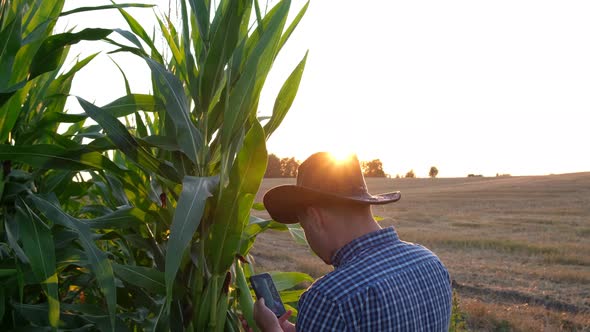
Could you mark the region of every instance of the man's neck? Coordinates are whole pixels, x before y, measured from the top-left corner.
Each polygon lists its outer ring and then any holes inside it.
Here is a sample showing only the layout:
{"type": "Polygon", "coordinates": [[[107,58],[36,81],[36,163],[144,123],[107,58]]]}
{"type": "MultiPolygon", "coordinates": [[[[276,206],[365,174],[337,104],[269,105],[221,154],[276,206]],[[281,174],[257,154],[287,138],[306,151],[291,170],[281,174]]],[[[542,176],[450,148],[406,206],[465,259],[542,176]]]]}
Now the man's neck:
{"type": "Polygon", "coordinates": [[[382,229],[372,217],[365,217],[363,218],[356,218],[352,220],[348,220],[342,221],[339,225],[335,225],[335,229],[334,231],[335,235],[332,242],[332,246],[330,256],[331,258],[340,249],[357,238],[382,229]],[[341,223],[347,223],[344,225],[341,223]]]}

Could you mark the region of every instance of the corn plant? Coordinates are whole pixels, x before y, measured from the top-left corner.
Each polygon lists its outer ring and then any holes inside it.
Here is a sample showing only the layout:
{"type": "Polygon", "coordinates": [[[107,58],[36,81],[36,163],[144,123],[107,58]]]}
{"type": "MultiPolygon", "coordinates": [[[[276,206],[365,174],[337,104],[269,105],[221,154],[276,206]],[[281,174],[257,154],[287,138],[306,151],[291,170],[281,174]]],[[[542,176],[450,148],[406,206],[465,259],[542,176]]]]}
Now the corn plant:
{"type": "MultiPolygon", "coordinates": [[[[120,242],[115,246],[126,253],[114,258],[114,273],[127,289],[117,294],[117,302],[129,325],[148,330],[230,331],[240,329],[236,313],[242,313],[252,326],[252,300],[246,279],[251,270],[247,257],[256,235],[267,228],[288,229],[269,220],[261,220],[250,215],[267,163],[266,141],[280,124],[294,100],[306,61],[305,55],[286,80],[276,99],[272,115],[263,126],[257,116],[258,103],[263,85],[277,55],[305,13],[307,5],[302,8],[292,22],[286,25],[291,1],[281,0],[264,16],[257,1],[241,0],[219,1],[216,6],[206,0],[180,1],[180,32],[169,17],[158,17],[158,23],[170,57],[166,58],[155,41],[135,19],[124,10],[120,9],[132,32],[117,30],[127,43],[106,39],[120,48],[116,52],[132,52],[145,62],[152,72],[154,99],[147,108],[133,93],[123,71],[127,89],[126,99],[134,113],[132,117],[120,117],[107,107],[98,107],[78,97],[86,114],[99,124],[106,137],[97,146],[114,149],[113,161],[126,170],[123,178],[105,169],[104,174],[120,181],[120,202],[113,198],[110,204],[125,203],[145,213],[135,232],[112,234],[120,242]]],[[[302,273],[274,274],[284,290],[310,277],[302,273]]]]}
{"type": "MultiPolygon", "coordinates": [[[[62,12],[63,1],[0,1],[0,127],[1,191],[0,249],[0,329],[7,330],[29,326],[42,329],[135,330],[237,330],[236,313],[241,312],[252,323],[252,300],[245,277],[253,270],[246,257],[258,232],[271,228],[286,230],[285,226],[250,216],[253,199],[261,180],[266,161],[265,141],[281,122],[294,99],[305,64],[305,56],[286,81],[277,98],[271,119],[262,127],[256,113],[260,91],[275,58],[306,10],[306,5],[285,30],[290,1],[282,1],[263,16],[256,1],[221,1],[216,7],[207,1],[181,2],[181,32],[177,32],[168,16],[158,22],[172,58],[166,60],[144,29],[122,8],[135,5],[113,5],[62,12]],[[81,40],[104,39],[140,56],[153,72],[154,95],[133,94],[126,79],[127,95],[99,108],[79,98],[85,114],[67,114],[63,107],[74,75],[96,55],[81,60],[67,71],[61,70],[70,45],[81,40]],[[53,26],[60,15],[117,7],[133,31],[115,30],[132,44],[126,46],[107,38],[114,31],[98,28],[52,35],[53,26]],[[58,134],[60,123],[71,123],[70,129],[58,134]],[[89,116],[99,125],[84,125],[89,116]],[[82,138],[92,138],[92,143],[83,144],[82,138]]],[[[299,273],[274,273],[282,291],[310,277],[299,273]]],[[[285,292],[285,303],[296,302],[299,292],[285,292]]],[[[300,237],[300,229],[289,229],[300,237]]]]}
{"type": "MultiPolygon", "coordinates": [[[[116,322],[115,281],[104,245],[95,243],[98,236],[105,236],[91,230],[107,225],[115,220],[137,220],[138,210],[129,207],[113,210],[92,211],[92,206],[87,206],[88,192],[96,190],[95,185],[82,180],[72,181],[83,170],[107,171],[123,179],[124,171],[101,153],[105,150],[96,144],[92,146],[82,145],[82,138],[100,135],[96,126],[83,127],[83,123],[87,116],[67,114],[63,108],[75,74],[90,62],[96,54],[80,60],[68,69],[63,66],[70,46],[82,40],[101,40],[113,31],[97,28],[53,34],[53,29],[59,17],[83,11],[144,5],[112,5],[93,8],[89,7],[62,12],[64,1],[18,0],[2,0],[0,4],[0,157],[3,167],[0,176],[0,331],[29,326],[44,327],[51,329],[77,327],[88,325],[99,326],[106,330],[114,329],[116,322]],[[73,124],[66,132],[58,133],[59,123],[73,124]],[[76,214],[76,219],[65,212],[76,214]]],[[[113,111],[126,115],[122,100],[109,105],[113,111]]]]}

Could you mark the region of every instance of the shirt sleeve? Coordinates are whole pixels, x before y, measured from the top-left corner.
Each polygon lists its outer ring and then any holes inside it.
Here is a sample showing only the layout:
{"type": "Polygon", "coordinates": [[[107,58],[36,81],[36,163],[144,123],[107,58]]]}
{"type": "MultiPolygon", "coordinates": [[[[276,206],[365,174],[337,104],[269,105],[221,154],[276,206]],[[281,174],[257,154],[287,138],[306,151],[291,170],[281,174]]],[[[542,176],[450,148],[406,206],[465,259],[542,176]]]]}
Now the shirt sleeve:
{"type": "Polygon", "coordinates": [[[346,331],[346,327],[342,318],[339,306],[319,292],[310,289],[308,292],[304,293],[300,299],[298,308],[299,308],[296,326],[296,331],[301,332],[330,331],[346,331]]]}

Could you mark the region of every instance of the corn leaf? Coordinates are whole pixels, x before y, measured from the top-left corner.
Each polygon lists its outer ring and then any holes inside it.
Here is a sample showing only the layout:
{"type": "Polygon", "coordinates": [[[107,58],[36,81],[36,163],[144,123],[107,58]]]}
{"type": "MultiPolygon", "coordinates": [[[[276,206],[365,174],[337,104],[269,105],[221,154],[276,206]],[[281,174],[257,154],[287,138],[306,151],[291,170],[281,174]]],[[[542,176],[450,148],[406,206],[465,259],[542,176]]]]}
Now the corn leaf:
{"type": "Polygon", "coordinates": [[[0,33],[0,88],[3,90],[8,87],[12,72],[12,68],[14,64],[15,57],[21,45],[21,17],[18,13],[15,18],[9,23],[5,27],[0,33]]]}
{"type": "Polygon", "coordinates": [[[214,273],[222,273],[230,267],[239,248],[242,233],[248,222],[249,215],[254,199],[259,187],[266,168],[267,156],[263,130],[259,123],[255,122],[246,136],[242,147],[231,170],[228,187],[222,191],[215,215],[215,221],[211,229],[211,235],[208,246],[214,273]]]}
{"type": "Polygon", "coordinates": [[[273,229],[283,231],[287,231],[288,227],[284,224],[279,223],[272,220],[266,220],[258,218],[254,216],[250,216],[250,220],[249,223],[243,231],[238,252],[241,256],[246,256],[253,245],[257,235],[264,231],[268,229],[273,229]]]}
{"type": "Polygon", "coordinates": [[[172,298],[172,287],[184,253],[188,247],[195,232],[201,221],[202,216],[207,198],[211,197],[215,188],[218,186],[219,179],[217,176],[213,177],[200,177],[186,176],[183,180],[183,186],[170,229],[170,234],[166,252],[165,275],[166,284],[167,302],[169,304],[172,298]]]}
{"type": "Polygon", "coordinates": [[[144,58],[152,71],[154,80],[157,87],[164,100],[166,111],[174,123],[176,131],[176,135],[177,141],[183,152],[190,158],[193,163],[198,164],[199,153],[203,145],[203,139],[202,135],[193,123],[190,117],[189,103],[182,84],[178,78],[171,73],[162,65],[148,58],[144,58]]]}
{"type": "Polygon", "coordinates": [[[169,151],[181,151],[181,150],[177,143],[175,138],[170,137],[166,136],[155,135],[151,136],[140,138],[140,142],[142,142],[151,147],[157,147],[164,150],[169,151]]]}
{"type": "Polygon", "coordinates": [[[291,35],[299,23],[306,12],[308,8],[309,4],[308,0],[306,3],[298,13],[283,35],[282,34],[281,40],[279,46],[279,51],[280,51],[291,35]]]}
{"type": "Polygon", "coordinates": [[[307,274],[299,272],[269,272],[278,291],[282,291],[290,289],[294,287],[303,282],[312,282],[315,280],[307,274]]]}
{"type": "Polygon", "coordinates": [[[137,286],[157,294],[165,294],[166,290],[164,273],[153,268],[139,266],[123,265],[112,263],[115,275],[127,283],[137,286]]]}
{"type": "Polygon", "coordinates": [[[47,298],[49,307],[48,314],[49,323],[52,327],[57,328],[59,320],[60,310],[60,304],[58,296],[58,281],[56,269],[56,261],[54,244],[51,230],[29,209],[25,205],[26,211],[17,206],[17,219],[21,227],[22,233],[21,239],[23,243],[23,249],[29,260],[33,272],[42,286],[47,298]]]}
{"type": "Polygon", "coordinates": [[[151,112],[155,112],[157,108],[162,106],[160,101],[155,97],[151,95],[139,94],[127,94],[127,95],[117,99],[110,103],[101,107],[103,110],[107,111],[117,118],[126,116],[134,113],[138,111],[151,112]]]}
{"type": "Polygon", "coordinates": [[[219,7],[216,17],[221,17],[219,24],[211,31],[212,37],[211,45],[207,53],[204,65],[200,72],[199,79],[199,97],[201,106],[205,112],[209,110],[209,105],[211,102],[214,94],[218,91],[224,69],[237,44],[242,20],[246,6],[243,0],[241,1],[234,0],[229,2],[226,8],[219,7]]]}
{"type": "Polygon", "coordinates": [[[5,103],[0,103],[0,142],[4,143],[9,136],[9,134],[12,130],[21,111],[22,106],[28,96],[29,92],[34,85],[34,82],[29,81],[25,86],[18,90],[13,94],[12,93],[5,103]]]}
{"type": "Polygon", "coordinates": [[[79,97],[77,97],[81,106],[88,115],[94,120],[99,123],[108,136],[119,149],[140,167],[152,172],[159,174],[165,178],[175,182],[180,182],[176,171],[170,166],[160,161],[138,143],[133,136],[131,136],[127,130],[114,116],[109,113],[79,97]]]}
{"type": "MultiPolygon", "coordinates": [[[[190,5],[196,19],[198,29],[197,29],[200,35],[200,39],[204,41],[208,41],[209,30],[208,32],[209,27],[210,17],[210,0],[189,0],[190,5]]],[[[195,29],[194,25],[192,29],[195,29]]]]}
{"type": "Polygon", "coordinates": [[[301,224],[290,224],[288,225],[287,226],[289,231],[291,235],[297,243],[298,243],[305,246],[309,246],[308,242],[307,241],[303,230],[300,225],[301,224]]]}
{"type": "Polygon", "coordinates": [[[80,149],[74,150],[68,150],[56,145],[42,144],[28,146],[22,146],[0,145],[0,160],[10,160],[27,164],[37,168],[52,169],[85,170],[89,169],[108,170],[116,174],[122,175],[123,171],[107,158],[97,152],[91,152],[80,149]]]}
{"type": "Polygon", "coordinates": [[[20,223],[16,220],[14,215],[9,214],[6,217],[4,225],[4,228],[9,245],[15,253],[19,260],[23,263],[28,264],[29,261],[28,258],[21,247],[18,243],[18,241],[20,238],[20,223]]]}
{"type": "Polygon", "coordinates": [[[222,136],[221,142],[223,147],[229,147],[232,140],[238,136],[245,123],[248,118],[255,110],[254,105],[257,104],[260,91],[272,64],[272,60],[276,52],[279,39],[286,20],[290,4],[290,0],[283,0],[276,6],[277,10],[270,21],[262,36],[249,57],[245,65],[244,71],[230,95],[229,102],[224,113],[224,120],[221,134],[222,136]]]}
{"type": "Polygon", "coordinates": [[[291,106],[297,93],[298,89],[305,66],[307,57],[307,52],[304,57],[290,75],[283,85],[275,101],[272,117],[268,123],[264,127],[267,140],[277,128],[278,128],[291,106]]]}
{"type": "Polygon", "coordinates": [[[144,41],[150,47],[152,56],[160,63],[163,63],[164,61],[161,55],[155,45],[152,39],[143,28],[137,21],[134,17],[129,14],[123,9],[119,7],[119,11],[124,18],[127,22],[132,31],[144,41]]]}
{"type": "Polygon", "coordinates": [[[119,4],[107,5],[91,7],[79,7],[69,11],[65,11],[60,14],[61,17],[77,13],[84,12],[100,10],[119,8],[127,8],[131,7],[144,8],[150,8],[155,6],[153,5],[148,4],[132,3],[127,3],[125,4],[119,4]]]}
{"type": "Polygon", "coordinates": [[[78,235],[78,239],[80,244],[84,250],[90,267],[95,276],[100,289],[104,296],[107,304],[111,329],[114,331],[115,324],[116,300],[116,292],[114,276],[111,264],[107,257],[106,253],[99,249],[94,242],[94,234],[91,232],[90,227],[81,221],[67,214],[58,206],[54,203],[39,196],[31,195],[31,200],[35,205],[48,219],[69,229],[75,231],[78,235]]]}
{"type": "Polygon", "coordinates": [[[98,40],[106,38],[113,30],[107,29],[96,29],[88,28],[76,33],[64,33],[51,36],[44,40],[37,52],[33,58],[29,71],[30,75],[29,79],[31,79],[46,72],[52,71],[58,68],[66,46],[77,43],[82,40],[98,40]]]}
{"type": "Polygon", "coordinates": [[[146,213],[138,208],[132,207],[123,207],[111,213],[93,219],[89,219],[82,221],[91,228],[100,229],[112,229],[137,228],[138,225],[146,221],[146,213]]]}

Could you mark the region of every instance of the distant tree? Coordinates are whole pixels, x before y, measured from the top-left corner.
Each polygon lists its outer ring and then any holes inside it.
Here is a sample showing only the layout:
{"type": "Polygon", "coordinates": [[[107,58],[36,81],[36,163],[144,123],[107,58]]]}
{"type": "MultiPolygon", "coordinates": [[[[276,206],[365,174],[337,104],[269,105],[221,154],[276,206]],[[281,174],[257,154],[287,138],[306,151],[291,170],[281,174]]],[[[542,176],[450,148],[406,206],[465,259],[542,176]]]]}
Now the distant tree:
{"type": "Polygon", "coordinates": [[[291,158],[283,158],[280,160],[281,176],[282,177],[295,177],[297,173],[297,170],[299,166],[299,162],[293,157],[289,157],[291,158]]]}
{"type": "Polygon", "coordinates": [[[483,175],[481,174],[468,174],[468,177],[483,177],[483,175]]]}
{"type": "Polygon", "coordinates": [[[400,174],[396,174],[395,178],[398,179],[402,178],[401,177],[400,174]]]}
{"type": "Polygon", "coordinates": [[[274,154],[270,154],[268,157],[268,161],[266,171],[264,177],[269,178],[277,178],[282,176],[281,169],[281,160],[274,154]]]}
{"type": "Polygon", "coordinates": [[[371,161],[365,161],[361,163],[361,167],[364,175],[366,177],[386,177],[386,175],[383,170],[383,166],[381,161],[379,159],[375,159],[371,161]]]}
{"type": "Polygon", "coordinates": [[[413,170],[413,169],[409,171],[408,171],[405,176],[405,178],[415,178],[416,176],[413,170]]]}
{"type": "Polygon", "coordinates": [[[430,168],[429,175],[432,178],[436,178],[436,175],[437,177],[439,171],[438,170],[435,166],[433,166],[430,168]]]}

